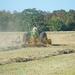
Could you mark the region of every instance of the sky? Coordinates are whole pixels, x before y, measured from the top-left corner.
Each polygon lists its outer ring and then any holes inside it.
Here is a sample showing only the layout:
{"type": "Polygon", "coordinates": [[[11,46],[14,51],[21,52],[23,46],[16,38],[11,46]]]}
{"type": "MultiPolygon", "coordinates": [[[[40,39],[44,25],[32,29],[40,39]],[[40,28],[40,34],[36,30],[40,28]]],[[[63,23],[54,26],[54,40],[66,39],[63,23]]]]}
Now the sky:
{"type": "Polygon", "coordinates": [[[55,10],[61,10],[62,9],[66,11],[69,11],[70,9],[75,10],[75,0],[0,0],[0,11],[4,10],[7,11],[11,11],[9,12],[14,13],[12,12],[16,10],[17,12],[21,12],[25,9],[29,9],[30,7],[30,9],[35,8],[38,10],[46,11],[51,12],[53,12],[55,10]]]}

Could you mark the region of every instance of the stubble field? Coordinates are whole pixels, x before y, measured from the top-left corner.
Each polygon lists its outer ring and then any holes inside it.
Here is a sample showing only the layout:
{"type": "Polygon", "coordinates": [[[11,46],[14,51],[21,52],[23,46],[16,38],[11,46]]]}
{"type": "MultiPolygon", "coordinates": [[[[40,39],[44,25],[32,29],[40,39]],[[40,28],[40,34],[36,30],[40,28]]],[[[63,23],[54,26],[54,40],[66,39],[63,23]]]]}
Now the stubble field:
{"type": "Polygon", "coordinates": [[[75,31],[60,31],[56,32],[46,32],[48,36],[52,41],[52,45],[51,45],[48,47],[31,47],[23,46],[22,38],[24,33],[25,32],[0,32],[0,75],[75,75],[75,31]],[[21,42],[19,43],[15,43],[17,42],[16,38],[18,37],[19,35],[20,37],[21,42]],[[16,42],[15,41],[16,39],[16,42]]]}

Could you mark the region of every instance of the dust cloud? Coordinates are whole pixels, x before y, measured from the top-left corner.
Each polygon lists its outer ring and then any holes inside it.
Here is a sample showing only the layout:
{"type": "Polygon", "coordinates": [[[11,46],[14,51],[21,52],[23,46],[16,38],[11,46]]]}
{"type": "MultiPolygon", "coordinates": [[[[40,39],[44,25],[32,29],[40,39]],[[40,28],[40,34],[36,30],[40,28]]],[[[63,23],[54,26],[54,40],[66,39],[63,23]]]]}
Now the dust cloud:
{"type": "Polygon", "coordinates": [[[11,50],[21,48],[23,43],[22,40],[22,39],[18,34],[10,32],[4,33],[6,32],[0,32],[0,51],[11,50]]]}

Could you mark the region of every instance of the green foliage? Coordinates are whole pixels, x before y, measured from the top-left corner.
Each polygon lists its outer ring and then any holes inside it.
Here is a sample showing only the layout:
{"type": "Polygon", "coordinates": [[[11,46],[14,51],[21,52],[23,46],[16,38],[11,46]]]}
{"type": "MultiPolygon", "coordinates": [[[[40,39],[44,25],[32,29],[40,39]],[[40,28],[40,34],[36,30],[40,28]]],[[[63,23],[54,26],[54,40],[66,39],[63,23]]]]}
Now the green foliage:
{"type": "Polygon", "coordinates": [[[48,19],[47,25],[48,23],[47,28],[51,31],[60,31],[62,26],[63,26],[63,24],[60,20],[56,19],[54,20],[50,19],[49,21],[48,19]]]}
{"type": "Polygon", "coordinates": [[[56,10],[51,13],[49,12],[45,12],[40,10],[36,10],[36,8],[32,8],[34,9],[26,9],[19,13],[20,12],[15,11],[11,14],[8,10],[7,13],[5,10],[1,11],[0,12],[0,31],[27,31],[28,30],[28,26],[30,23],[30,27],[33,27],[36,23],[40,26],[41,30],[50,31],[74,31],[75,29],[75,10],[69,10],[67,13],[66,11],[61,9],[62,10],[56,10]]]}

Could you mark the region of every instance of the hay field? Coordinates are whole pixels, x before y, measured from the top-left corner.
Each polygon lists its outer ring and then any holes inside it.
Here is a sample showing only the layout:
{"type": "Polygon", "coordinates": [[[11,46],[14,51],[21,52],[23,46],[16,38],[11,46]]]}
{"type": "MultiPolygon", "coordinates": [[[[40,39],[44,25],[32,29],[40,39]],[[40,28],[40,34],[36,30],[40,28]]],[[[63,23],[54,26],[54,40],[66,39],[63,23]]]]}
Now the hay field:
{"type": "Polygon", "coordinates": [[[24,32],[0,32],[0,75],[74,75],[75,73],[75,31],[59,31],[57,32],[46,32],[48,36],[52,41],[52,45],[49,47],[22,47],[23,42],[22,41],[22,34],[23,36],[24,32]],[[11,40],[13,41],[19,36],[20,36],[21,42],[22,43],[17,43],[13,42],[12,44],[11,40]]]}

